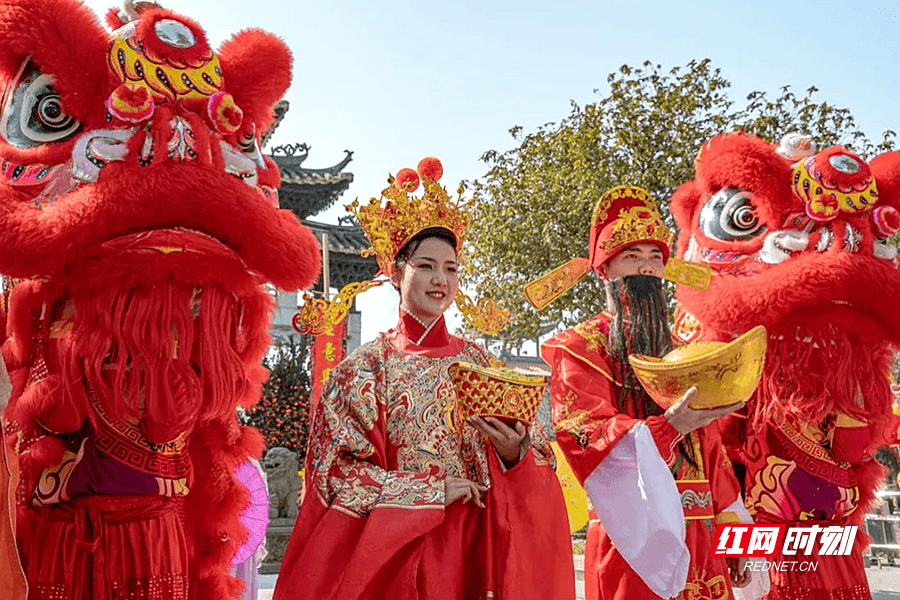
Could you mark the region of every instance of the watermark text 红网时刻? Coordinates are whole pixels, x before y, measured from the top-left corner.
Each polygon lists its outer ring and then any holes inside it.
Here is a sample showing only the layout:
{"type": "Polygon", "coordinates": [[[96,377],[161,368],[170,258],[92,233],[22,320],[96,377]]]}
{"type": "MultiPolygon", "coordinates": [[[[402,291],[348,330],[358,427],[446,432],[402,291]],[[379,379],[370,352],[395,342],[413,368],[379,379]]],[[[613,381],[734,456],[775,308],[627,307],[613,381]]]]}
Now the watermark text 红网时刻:
{"type": "MultiPolygon", "coordinates": [[[[788,527],[784,525],[739,525],[718,525],[711,551],[711,556],[736,557],[769,557],[779,555],[784,557],[805,556],[845,556],[850,554],[857,534],[858,526],[826,526],[814,525],[806,527],[788,527]]],[[[789,563],[793,561],[787,560],[779,562],[789,563]]]]}

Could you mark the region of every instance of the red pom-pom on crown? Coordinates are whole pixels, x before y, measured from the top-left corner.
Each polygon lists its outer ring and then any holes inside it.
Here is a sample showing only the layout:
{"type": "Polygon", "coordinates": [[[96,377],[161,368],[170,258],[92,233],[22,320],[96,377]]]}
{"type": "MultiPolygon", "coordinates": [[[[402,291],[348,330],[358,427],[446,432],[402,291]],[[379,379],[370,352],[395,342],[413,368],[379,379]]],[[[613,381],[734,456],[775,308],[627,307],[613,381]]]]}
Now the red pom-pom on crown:
{"type": "Polygon", "coordinates": [[[439,159],[433,156],[430,156],[422,159],[418,164],[417,167],[418,174],[423,178],[427,178],[433,181],[437,181],[443,176],[443,166],[439,159]]]}
{"type": "Polygon", "coordinates": [[[418,173],[414,170],[410,168],[404,168],[397,172],[395,183],[398,189],[403,190],[409,193],[418,189],[420,181],[418,173]]]}

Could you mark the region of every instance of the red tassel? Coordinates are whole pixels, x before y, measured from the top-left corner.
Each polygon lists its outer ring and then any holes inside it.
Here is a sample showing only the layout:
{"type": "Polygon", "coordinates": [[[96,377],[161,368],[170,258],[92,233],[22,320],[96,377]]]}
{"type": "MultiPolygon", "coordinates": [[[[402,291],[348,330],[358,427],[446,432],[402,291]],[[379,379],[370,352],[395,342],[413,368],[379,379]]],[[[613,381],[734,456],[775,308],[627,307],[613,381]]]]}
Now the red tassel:
{"type": "Polygon", "coordinates": [[[805,422],[820,421],[833,411],[838,411],[868,424],[871,437],[866,447],[870,451],[886,442],[891,423],[891,393],[887,375],[891,359],[889,347],[881,345],[873,347],[870,343],[848,336],[845,329],[826,324],[818,330],[798,329],[783,333],[779,341],[778,335],[770,335],[763,379],[757,391],[753,417],[756,422],[768,421],[776,412],[798,417],[805,422]]]}

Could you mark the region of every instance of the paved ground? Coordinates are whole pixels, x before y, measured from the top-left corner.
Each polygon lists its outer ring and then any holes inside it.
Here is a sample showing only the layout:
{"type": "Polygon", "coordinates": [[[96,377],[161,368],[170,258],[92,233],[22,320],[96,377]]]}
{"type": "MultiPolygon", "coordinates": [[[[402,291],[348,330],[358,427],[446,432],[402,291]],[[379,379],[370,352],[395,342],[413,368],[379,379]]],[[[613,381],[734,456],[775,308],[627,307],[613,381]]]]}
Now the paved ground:
{"type": "MultiPolygon", "coordinates": [[[[875,567],[867,568],[867,573],[873,600],[900,600],[900,567],[891,567],[887,566],[882,568],[875,567]]],[[[271,600],[274,585],[277,575],[261,575],[259,600],[271,600]]],[[[577,581],[578,598],[583,598],[583,587],[581,581],[577,581]]]]}
{"type": "Polygon", "coordinates": [[[887,566],[882,568],[874,567],[866,569],[871,590],[872,590],[873,600],[900,600],[900,567],[893,567],[887,566]]]}
{"type": "Polygon", "coordinates": [[[274,587],[277,575],[260,575],[260,588],[258,600],[271,600],[274,587]]]}

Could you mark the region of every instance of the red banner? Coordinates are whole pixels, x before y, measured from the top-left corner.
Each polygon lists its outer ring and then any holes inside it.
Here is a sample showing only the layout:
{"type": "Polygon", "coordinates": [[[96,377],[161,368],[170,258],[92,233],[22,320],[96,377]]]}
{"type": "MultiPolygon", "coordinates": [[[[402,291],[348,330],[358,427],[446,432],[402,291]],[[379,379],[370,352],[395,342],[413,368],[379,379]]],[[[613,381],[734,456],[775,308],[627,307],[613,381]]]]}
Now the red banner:
{"type": "Polygon", "coordinates": [[[312,348],[312,366],[311,375],[312,379],[311,414],[314,414],[323,389],[324,384],[333,368],[342,361],[345,355],[345,339],[347,320],[345,319],[338,324],[334,326],[334,331],[332,335],[321,334],[314,337],[312,348]]]}

